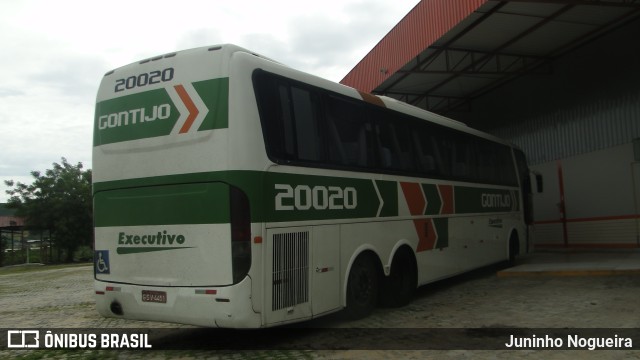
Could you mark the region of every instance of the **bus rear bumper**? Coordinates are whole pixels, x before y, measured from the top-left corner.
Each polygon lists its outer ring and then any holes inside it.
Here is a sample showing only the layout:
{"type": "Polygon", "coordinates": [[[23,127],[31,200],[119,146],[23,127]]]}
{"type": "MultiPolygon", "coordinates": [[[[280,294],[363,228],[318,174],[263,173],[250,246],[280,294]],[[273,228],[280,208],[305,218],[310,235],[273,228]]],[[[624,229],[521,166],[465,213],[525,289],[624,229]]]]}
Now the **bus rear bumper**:
{"type": "Polygon", "coordinates": [[[240,328],[256,328],[261,326],[261,315],[253,311],[251,300],[251,277],[246,277],[243,281],[233,286],[219,287],[158,287],[112,283],[95,280],[94,285],[97,310],[102,316],[137,320],[167,322],[209,327],[240,328]]]}

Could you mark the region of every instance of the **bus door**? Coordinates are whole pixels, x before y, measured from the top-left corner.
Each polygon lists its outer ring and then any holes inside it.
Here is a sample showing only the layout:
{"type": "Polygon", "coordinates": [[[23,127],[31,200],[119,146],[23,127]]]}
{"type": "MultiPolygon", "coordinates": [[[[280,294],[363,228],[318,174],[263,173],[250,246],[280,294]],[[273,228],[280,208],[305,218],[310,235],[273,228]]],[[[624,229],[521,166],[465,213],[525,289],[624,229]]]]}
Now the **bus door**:
{"type": "Polygon", "coordinates": [[[313,237],[312,241],[313,245],[312,282],[312,311],[314,316],[334,310],[340,306],[340,276],[341,272],[340,265],[340,225],[313,226],[313,237]]]}

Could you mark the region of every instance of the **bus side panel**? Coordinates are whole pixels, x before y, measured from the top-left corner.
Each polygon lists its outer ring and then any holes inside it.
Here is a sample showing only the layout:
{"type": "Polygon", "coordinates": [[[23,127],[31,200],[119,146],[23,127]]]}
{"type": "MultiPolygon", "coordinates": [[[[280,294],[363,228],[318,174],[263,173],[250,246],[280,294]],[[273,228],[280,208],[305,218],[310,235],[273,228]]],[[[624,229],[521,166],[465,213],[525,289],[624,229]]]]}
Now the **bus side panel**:
{"type": "Polygon", "coordinates": [[[312,312],[314,317],[337,310],[341,308],[341,274],[343,270],[340,261],[340,225],[322,225],[313,227],[312,246],[312,275],[311,290],[312,312]]]}
{"type": "Polygon", "coordinates": [[[96,257],[102,257],[107,263],[104,271],[96,270],[96,279],[103,281],[161,286],[212,286],[227,285],[231,283],[230,236],[229,226],[216,224],[184,225],[111,227],[107,228],[96,228],[96,257]],[[142,237],[163,239],[159,245],[139,242],[142,237]],[[177,262],[176,257],[185,260],[177,262]],[[136,246],[134,241],[138,241],[140,246],[136,246]],[[174,238],[171,244],[168,239],[174,238]]]}

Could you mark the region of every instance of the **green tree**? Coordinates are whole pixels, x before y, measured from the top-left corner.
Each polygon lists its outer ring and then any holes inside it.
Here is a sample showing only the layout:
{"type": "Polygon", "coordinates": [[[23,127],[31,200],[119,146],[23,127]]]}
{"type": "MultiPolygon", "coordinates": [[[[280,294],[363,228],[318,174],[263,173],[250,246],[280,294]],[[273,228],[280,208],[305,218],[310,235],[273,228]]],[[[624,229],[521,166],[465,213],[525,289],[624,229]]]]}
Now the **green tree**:
{"type": "Polygon", "coordinates": [[[12,189],[5,191],[10,197],[6,206],[16,209],[16,215],[25,217],[27,227],[50,230],[52,239],[57,247],[65,250],[67,263],[73,261],[73,253],[81,245],[91,245],[93,228],[91,186],[91,170],[83,170],[82,162],[72,165],[63,156],[61,163],[53,163],[53,169],[46,170],[43,176],[39,171],[31,171],[34,180],[30,185],[10,180],[4,183],[12,189]]]}

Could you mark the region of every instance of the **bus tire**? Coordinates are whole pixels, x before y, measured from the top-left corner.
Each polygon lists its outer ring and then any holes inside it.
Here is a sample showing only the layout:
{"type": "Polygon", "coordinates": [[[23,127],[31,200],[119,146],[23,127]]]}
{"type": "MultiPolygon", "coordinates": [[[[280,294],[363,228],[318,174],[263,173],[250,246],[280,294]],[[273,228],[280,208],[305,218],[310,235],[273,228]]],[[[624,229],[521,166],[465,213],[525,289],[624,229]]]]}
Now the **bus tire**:
{"type": "Polygon", "coordinates": [[[347,319],[354,320],[363,318],[371,314],[377,303],[378,291],[378,275],[376,269],[374,258],[369,254],[361,254],[356,259],[352,265],[348,278],[347,285],[347,290],[346,307],[344,314],[347,319]]]}
{"type": "Polygon", "coordinates": [[[404,247],[397,251],[392,260],[391,268],[389,276],[384,279],[384,284],[380,299],[383,306],[391,307],[399,307],[407,305],[411,300],[416,289],[417,285],[417,263],[411,249],[404,247]]]}

